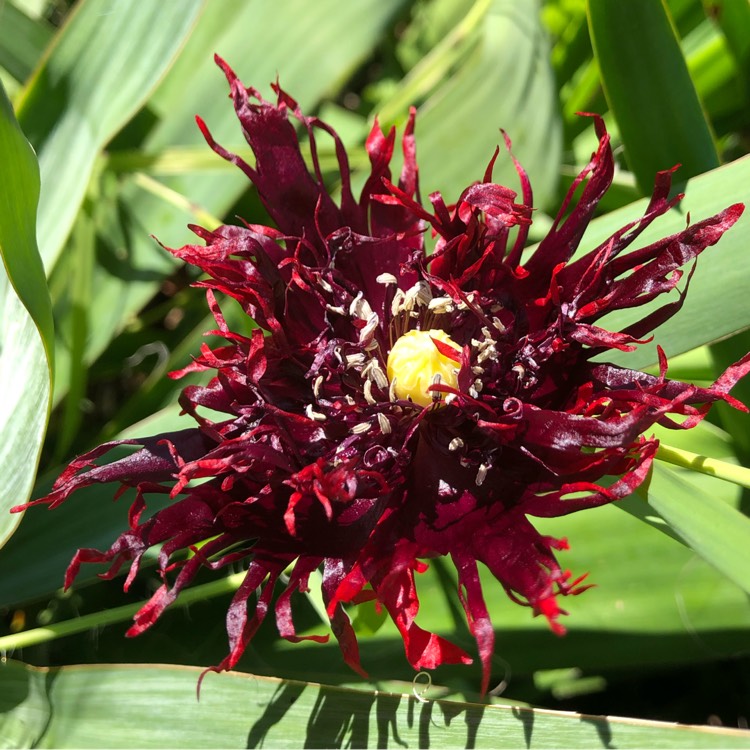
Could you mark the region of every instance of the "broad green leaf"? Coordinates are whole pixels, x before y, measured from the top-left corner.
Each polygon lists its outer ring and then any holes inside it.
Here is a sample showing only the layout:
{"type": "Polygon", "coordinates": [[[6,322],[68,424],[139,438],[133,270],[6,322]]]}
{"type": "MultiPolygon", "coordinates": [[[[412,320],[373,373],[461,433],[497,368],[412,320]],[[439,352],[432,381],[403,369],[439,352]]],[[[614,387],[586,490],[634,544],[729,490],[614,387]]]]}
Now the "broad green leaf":
{"type": "MultiPolygon", "coordinates": [[[[652,477],[632,496],[618,502],[617,507],[625,510],[683,544],[687,544],[685,537],[680,535],[659,513],[655,506],[648,504],[649,490],[652,485],[656,496],[663,496],[665,484],[675,476],[684,480],[680,490],[673,498],[676,503],[682,502],[682,494],[690,495],[684,502],[693,503],[692,494],[708,498],[709,505],[718,502],[735,511],[740,507],[743,488],[733,483],[716,478],[710,474],[673,465],[658,459],[654,464],[652,477]]],[[[663,444],[675,449],[687,451],[732,465],[737,465],[736,448],[732,438],[729,434],[709,421],[705,420],[689,431],[673,430],[657,426],[652,431],[663,444]]]]}
{"type": "Polygon", "coordinates": [[[710,461],[704,461],[702,457],[724,461],[730,466],[738,463],[735,452],[740,453],[732,436],[709,422],[705,421],[690,431],[676,431],[657,426],[655,433],[662,443],[677,449],[688,450],[697,454],[695,461],[699,467],[694,471],[657,460],[651,477],[634,495],[618,505],[686,544],[710,564],[743,589],[749,589],[745,571],[750,563],[747,544],[750,537],[750,520],[740,511],[743,494],[742,488],[728,481],[722,481],[700,472],[705,464],[710,468],[710,461]]]}
{"type": "Polygon", "coordinates": [[[530,175],[537,205],[544,206],[550,199],[556,187],[561,149],[561,130],[554,76],[549,60],[549,48],[536,0],[520,4],[509,0],[477,0],[469,12],[477,17],[469,29],[456,30],[456,39],[449,35],[405,77],[392,100],[381,106],[383,119],[388,122],[398,111],[404,117],[409,104],[420,104],[417,119],[417,143],[421,186],[425,195],[439,189],[450,203],[455,201],[466,186],[481,179],[496,146],[500,144],[501,152],[492,177],[497,182],[518,188],[519,182],[512,161],[505,151],[500,128],[504,129],[513,141],[513,153],[530,175]],[[465,48],[462,57],[457,58],[456,49],[465,48]],[[461,158],[453,158],[459,149],[461,158]]]}
{"type": "Polygon", "coordinates": [[[694,550],[704,559],[750,594],[750,588],[747,573],[750,568],[750,518],[723,502],[714,495],[701,491],[690,478],[673,467],[660,465],[653,475],[647,489],[638,489],[637,494],[648,502],[669,525],[694,550]]]}
{"type": "Polygon", "coordinates": [[[405,70],[409,70],[417,65],[437,47],[441,44],[444,38],[460,27],[473,8],[481,5],[472,0],[432,0],[432,2],[419,2],[413,3],[410,22],[399,36],[395,53],[405,70]]]}
{"type": "Polygon", "coordinates": [[[74,222],[101,149],[142,106],[184,42],[204,4],[202,0],[140,0],[136,3],[114,3],[109,0],[82,0],[68,18],[44,61],[27,86],[19,103],[19,122],[38,154],[42,179],[38,234],[41,255],[48,272],[52,269],[74,222]]]}
{"type": "Polygon", "coordinates": [[[31,74],[53,34],[51,27],[43,19],[32,19],[19,9],[12,0],[7,0],[4,4],[0,3],[0,67],[4,68],[18,83],[23,83],[31,74]]]}
{"type": "Polygon", "coordinates": [[[49,0],[12,0],[24,13],[30,17],[37,19],[43,17],[49,4],[49,0]]]}
{"type": "Polygon", "coordinates": [[[507,706],[431,699],[429,689],[426,698],[386,692],[367,692],[296,681],[284,681],[236,673],[206,676],[199,701],[195,693],[200,670],[165,666],[81,666],[47,670],[10,662],[0,672],[0,697],[4,735],[17,747],[100,748],[177,746],[187,748],[220,745],[227,748],[264,747],[384,747],[601,748],[612,747],[747,748],[747,733],[721,727],[689,726],[507,706]]]}
{"type": "Polygon", "coordinates": [[[32,488],[50,408],[53,327],[49,297],[35,239],[35,223],[39,189],[39,169],[32,150],[17,124],[9,101],[0,85],[0,155],[4,171],[0,186],[0,322],[0,382],[3,388],[3,396],[0,402],[0,488],[0,547],[18,524],[19,516],[9,516],[9,508],[27,500],[32,488]]]}
{"type": "Polygon", "coordinates": [[[652,0],[589,0],[588,9],[591,38],[608,102],[617,122],[628,162],[644,195],[650,192],[655,172],[682,163],[679,179],[688,179],[718,166],[719,162],[712,135],[696,93],[667,9],[663,2],[652,0]]]}
{"type": "Polygon", "coordinates": [[[550,57],[557,76],[558,84],[561,88],[567,85],[581,66],[588,62],[592,53],[586,16],[585,0],[572,3],[545,3],[542,7],[542,19],[552,35],[554,41],[550,57]]]}
{"type": "MultiPolygon", "coordinates": [[[[193,119],[199,113],[206,121],[217,141],[228,146],[242,142],[241,130],[231,103],[226,96],[227,88],[223,75],[213,62],[213,51],[219,53],[232,67],[245,84],[259,89],[264,96],[271,97],[270,83],[278,79],[281,86],[297,100],[305,112],[313,111],[323,99],[336,96],[359,65],[369,56],[396,15],[405,5],[405,0],[364,0],[356,4],[342,4],[336,0],[320,0],[314,4],[301,0],[261,0],[239,5],[233,0],[212,0],[183,51],[148,104],[160,119],[142,144],[146,153],[157,153],[169,146],[195,145],[208,148],[193,119]],[[254,35],[252,46],[247,43],[248,29],[264,30],[254,35]],[[295,23],[301,16],[305,18],[305,24],[295,23]],[[191,96],[185,97],[186,86],[191,96]]],[[[222,216],[248,187],[248,180],[238,169],[229,174],[218,165],[216,174],[188,174],[163,180],[165,184],[215,215],[222,216]]],[[[148,195],[126,200],[140,216],[143,208],[149,213],[142,222],[166,244],[176,245],[195,237],[184,227],[185,215],[175,215],[167,222],[153,223],[165,213],[148,195]]]]}
{"type": "Polygon", "coordinates": [[[712,0],[709,6],[718,24],[725,36],[729,47],[737,63],[739,71],[745,85],[746,94],[750,95],[750,5],[744,0],[712,0]]]}
{"type": "Polygon", "coordinates": [[[65,458],[75,437],[81,426],[83,414],[80,409],[80,403],[85,396],[88,379],[84,357],[89,325],[89,309],[92,292],[92,272],[95,250],[95,232],[90,205],[91,201],[87,200],[80,211],[71,236],[68,241],[67,250],[76,271],[68,286],[70,302],[69,315],[58,317],[60,332],[69,343],[70,356],[66,358],[69,369],[66,374],[71,385],[68,397],[63,405],[61,417],[57,427],[57,438],[52,460],[56,463],[65,458]]]}
{"type": "Polygon", "coordinates": [[[707,18],[683,39],[681,46],[695,90],[703,103],[707,114],[713,119],[727,112],[723,111],[733,105],[740,108],[743,104],[742,89],[738,65],[732,54],[725,37],[710,19],[707,18]],[[733,92],[735,97],[727,96],[733,92]]]}
{"type": "Polygon", "coordinates": [[[682,39],[682,45],[691,79],[702,104],[706,115],[717,131],[717,144],[720,148],[726,148],[727,142],[724,137],[736,129],[737,123],[745,118],[747,103],[738,64],[731,51],[726,39],[710,18],[704,18],[702,23],[682,39]]]}

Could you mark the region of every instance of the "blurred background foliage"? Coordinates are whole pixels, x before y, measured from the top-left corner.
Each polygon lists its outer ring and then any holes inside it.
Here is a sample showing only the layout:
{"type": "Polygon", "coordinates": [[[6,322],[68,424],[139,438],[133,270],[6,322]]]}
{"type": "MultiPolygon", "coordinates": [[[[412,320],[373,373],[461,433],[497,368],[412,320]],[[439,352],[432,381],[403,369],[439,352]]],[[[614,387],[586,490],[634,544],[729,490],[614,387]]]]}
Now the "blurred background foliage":
{"type": "MultiPolygon", "coordinates": [[[[681,228],[689,211],[695,221],[750,195],[750,6],[746,0],[315,0],[0,0],[0,77],[21,128],[38,155],[41,181],[36,239],[48,282],[55,332],[40,330],[49,358],[0,372],[24,386],[42,375],[52,384],[49,429],[31,430],[27,419],[9,417],[3,443],[25,442],[40,457],[36,479],[32,459],[0,476],[23,474],[41,495],[68,459],[110,438],[157,433],[180,425],[176,396],[191,377],[175,382],[165,374],[186,364],[213,325],[202,294],[190,288],[196,272],[178,265],[152,238],[174,247],[192,240],[187,223],[265,222],[267,217],[245,176],[207,149],[193,120],[200,113],[223,146],[250,159],[213,54],[224,56],[243,81],[270,97],[272,80],[339,131],[361,180],[367,160],[363,142],[376,114],[383,126],[403,125],[410,104],[418,106],[417,137],[422,194],[441,190],[449,203],[482,174],[505,129],[533,184],[536,209],[530,242],[541,239],[574,177],[588,161],[596,142],[591,121],[577,112],[603,113],[618,161],[614,184],[602,203],[585,248],[639,215],[657,170],[684,164],[676,178],[688,195],[683,208],[655,228],[659,236],[681,228]]],[[[597,587],[569,603],[568,636],[559,640],[488,580],[486,590],[497,634],[496,683],[507,683],[502,701],[569,710],[746,728],[750,710],[747,489],[710,477],[663,466],[653,479],[649,506],[636,496],[619,508],[609,507],[537,525],[572,542],[562,562],[577,574],[587,571],[597,587]],[[679,519],[679,507],[698,508],[689,518],[679,519]]],[[[51,515],[40,511],[0,521],[0,637],[74,620],[142,600],[159,585],[156,576],[145,572],[128,595],[84,570],[73,590],[61,592],[62,574],[76,547],[107,547],[125,525],[126,507],[106,488],[90,488],[51,515]]],[[[749,225],[747,216],[702,260],[680,320],[657,335],[671,359],[671,376],[707,383],[750,348],[749,225]]],[[[218,586],[209,599],[178,603],[145,636],[124,640],[125,623],[97,626],[58,640],[46,639],[4,655],[38,666],[98,663],[216,664],[225,654],[224,610],[232,590],[218,586]]],[[[373,689],[346,669],[335,645],[288,644],[266,623],[239,666],[256,674],[373,689]]],[[[395,629],[365,604],[352,614],[360,636],[364,665],[379,688],[413,679],[395,629]]],[[[750,462],[750,431],[744,415],[719,409],[701,429],[668,440],[687,450],[747,466],[750,462]]],[[[449,570],[436,559],[420,581],[422,624],[473,648],[449,570]]],[[[477,668],[437,670],[441,696],[476,699],[477,668]]],[[[313,596],[298,603],[299,630],[323,630],[313,596]]],[[[519,188],[512,162],[503,151],[494,171],[495,181],[519,188]]],[[[335,192],[333,144],[320,143],[322,166],[335,192]]],[[[654,364],[654,345],[640,352],[637,367],[654,364]]],[[[226,305],[231,326],[247,327],[237,308],[226,305]]],[[[8,717],[28,704],[9,693],[8,717]]],[[[18,296],[35,316],[6,259],[18,296]]],[[[19,495],[1,498],[2,509],[24,501],[19,495]]],[[[25,401],[47,401],[28,385],[25,401]]],[[[750,383],[736,389],[749,402],[750,383]]]]}

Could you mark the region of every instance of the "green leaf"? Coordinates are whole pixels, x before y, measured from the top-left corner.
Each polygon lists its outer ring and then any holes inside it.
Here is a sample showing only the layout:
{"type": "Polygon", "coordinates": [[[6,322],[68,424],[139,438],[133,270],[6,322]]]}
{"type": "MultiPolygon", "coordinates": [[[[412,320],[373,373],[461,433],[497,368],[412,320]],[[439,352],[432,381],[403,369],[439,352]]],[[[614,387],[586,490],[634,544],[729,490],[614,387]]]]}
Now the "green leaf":
{"type": "Polygon", "coordinates": [[[710,0],[704,0],[712,12],[726,38],[729,47],[736,61],[741,76],[745,85],[747,94],[750,95],[750,5],[744,0],[710,0]]]}
{"type": "MultiPolygon", "coordinates": [[[[228,62],[246,85],[256,87],[266,96],[271,96],[270,83],[276,80],[297,100],[304,111],[313,111],[323,99],[336,96],[359,65],[368,58],[397,13],[405,6],[406,0],[362,0],[356,4],[343,4],[336,0],[319,0],[314,4],[301,0],[261,0],[240,4],[233,0],[211,0],[186,46],[149,102],[149,107],[159,119],[141,145],[146,153],[157,153],[171,146],[195,145],[208,148],[194,121],[196,113],[204,117],[216,140],[229,146],[242,141],[241,130],[232,106],[225,95],[227,90],[223,75],[213,62],[212,55],[215,50],[228,62]],[[253,45],[248,45],[248,29],[264,30],[254,35],[253,45]],[[306,19],[304,24],[297,23],[301,15],[306,19]]],[[[216,174],[187,174],[163,180],[167,186],[218,216],[222,216],[249,186],[247,178],[239,169],[227,174],[217,162],[216,174]]],[[[185,227],[185,214],[164,217],[164,208],[145,195],[131,196],[126,194],[125,201],[141,217],[144,210],[148,213],[141,221],[164,242],[173,246],[195,237],[185,227]]]]}
{"type": "Polygon", "coordinates": [[[27,16],[38,19],[44,16],[49,4],[49,0],[12,0],[27,16]]]}
{"type": "Polygon", "coordinates": [[[2,259],[0,270],[0,381],[4,389],[0,404],[0,488],[0,547],[11,534],[18,523],[20,516],[9,516],[9,508],[27,501],[32,488],[50,408],[53,328],[50,303],[43,270],[35,240],[35,221],[39,190],[39,170],[33,152],[18,126],[4,90],[0,85],[0,156],[3,166],[3,178],[0,182],[0,255],[2,259]]]}
{"type": "Polygon", "coordinates": [[[727,118],[743,120],[746,109],[746,98],[743,89],[739,66],[730,49],[725,37],[710,18],[703,18],[702,22],[683,38],[681,46],[686,59],[692,82],[704,107],[706,115],[719,129],[719,135],[724,135],[735,128],[727,118]]]}
{"type": "Polygon", "coordinates": [[[68,454],[70,446],[81,426],[83,415],[79,406],[85,396],[88,377],[88,369],[85,365],[84,357],[86,342],[88,336],[90,300],[92,295],[91,280],[95,247],[95,232],[89,206],[85,205],[79,213],[66,249],[76,269],[68,288],[70,300],[70,313],[64,317],[58,317],[67,330],[60,331],[69,343],[71,356],[66,359],[69,369],[66,374],[72,386],[68,397],[65,401],[57,430],[57,439],[53,459],[56,463],[62,461],[68,454]]]}
{"type": "Polygon", "coordinates": [[[18,117],[24,131],[39,155],[42,183],[39,211],[39,239],[41,255],[48,271],[52,268],[72,227],[101,149],[143,105],[183,44],[203,5],[203,0],[140,0],[136,3],[113,3],[109,0],[82,0],[76,6],[20,100],[18,117]]]}
{"type": "MultiPolygon", "coordinates": [[[[687,544],[684,538],[675,530],[646,501],[648,494],[648,485],[656,476],[655,488],[661,487],[661,474],[665,471],[675,472],[689,483],[692,490],[697,491],[701,496],[706,495],[732,508],[739,508],[743,489],[734,483],[716,479],[711,474],[664,463],[660,460],[654,463],[653,474],[641,491],[617,503],[617,507],[625,510],[683,544],[687,544]]],[[[657,425],[652,432],[662,443],[680,451],[688,451],[722,462],[726,465],[747,472],[739,466],[735,453],[736,448],[730,435],[709,421],[705,420],[689,431],[671,430],[657,425]]]]}
{"type": "Polygon", "coordinates": [[[714,495],[701,491],[691,479],[689,474],[680,472],[673,467],[660,465],[659,471],[655,471],[647,488],[639,488],[636,493],[648,502],[669,525],[694,550],[704,559],[750,594],[750,583],[746,572],[750,569],[750,520],[745,515],[723,502],[714,495]]]}
{"type": "Polygon", "coordinates": [[[466,186],[482,178],[485,169],[498,143],[502,148],[493,175],[494,182],[517,187],[519,183],[512,161],[505,152],[500,129],[504,129],[513,141],[513,153],[530,175],[537,205],[545,205],[554,193],[558,178],[561,148],[561,127],[554,76],[549,60],[549,48],[536,0],[519,4],[510,0],[477,0],[463,21],[473,20],[467,28],[457,27],[403,79],[392,99],[380,106],[384,122],[394,119],[397,112],[404,118],[409,104],[420,104],[417,120],[417,142],[421,184],[426,193],[441,190],[449,203],[455,201],[466,186]],[[461,144],[460,158],[456,158],[456,144],[461,144]]]}
{"type": "Polygon", "coordinates": [[[52,37],[52,28],[42,19],[31,19],[10,0],[6,0],[5,4],[0,4],[0,66],[19,82],[24,82],[31,74],[42,54],[52,37]]]}
{"type": "Polygon", "coordinates": [[[589,0],[588,9],[591,38],[608,102],[617,122],[628,162],[644,195],[650,193],[656,171],[683,164],[677,179],[688,179],[718,166],[719,162],[712,135],[693,84],[666,6],[654,0],[589,0]]]}
{"type": "Polygon", "coordinates": [[[264,747],[403,747],[582,748],[633,748],[642,747],[719,748],[748,747],[746,732],[719,727],[698,727],[505,706],[430,699],[431,690],[421,702],[415,695],[362,691],[234,673],[206,676],[199,701],[195,691],[200,670],[165,666],[82,666],[47,670],[10,662],[0,672],[0,705],[4,734],[14,747],[103,748],[128,747],[159,748],[166,746],[196,748],[220,745],[227,748],[264,747]]]}

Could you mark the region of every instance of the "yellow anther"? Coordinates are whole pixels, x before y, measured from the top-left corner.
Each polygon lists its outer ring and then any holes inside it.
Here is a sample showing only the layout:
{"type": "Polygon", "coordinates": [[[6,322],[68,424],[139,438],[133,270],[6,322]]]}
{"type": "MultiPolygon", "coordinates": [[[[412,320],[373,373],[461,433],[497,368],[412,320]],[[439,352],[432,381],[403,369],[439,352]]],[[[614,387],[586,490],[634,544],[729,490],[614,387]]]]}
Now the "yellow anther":
{"type": "Polygon", "coordinates": [[[458,346],[443,330],[433,329],[426,331],[413,330],[406,333],[397,340],[391,350],[387,362],[387,375],[391,383],[395,382],[394,390],[397,397],[405,400],[409,398],[415,403],[424,406],[429,406],[442,394],[427,389],[436,382],[455,388],[457,387],[457,373],[459,363],[442,354],[434,343],[433,339],[439,340],[455,349],[458,354],[460,350],[458,346]]]}

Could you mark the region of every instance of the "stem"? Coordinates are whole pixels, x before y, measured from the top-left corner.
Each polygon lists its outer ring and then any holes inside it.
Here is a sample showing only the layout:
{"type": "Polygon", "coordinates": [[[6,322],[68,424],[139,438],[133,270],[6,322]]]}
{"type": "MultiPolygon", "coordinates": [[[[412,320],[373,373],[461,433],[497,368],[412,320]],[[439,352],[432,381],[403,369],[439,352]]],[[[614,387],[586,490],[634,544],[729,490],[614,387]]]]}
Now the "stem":
{"type": "Polygon", "coordinates": [[[660,443],[656,456],[658,460],[705,474],[739,485],[746,488],[750,488],[750,469],[723,461],[660,443]]]}
{"type": "MultiPolygon", "coordinates": [[[[0,637],[0,654],[13,650],[46,642],[92,629],[125,621],[133,617],[147,602],[143,601],[136,603],[94,613],[50,625],[0,637]]],[[[171,606],[179,608],[186,607],[195,602],[212,598],[236,591],[246,575],[244,571],[212,582],[191,588],[181,593],[179,597],[171,606]]]]}
{"type": "Polygon", "coordinates": [[[200,206],[166,185],[144,173],[138,171],[132,178],[134,183],[144,190],[172,205],[191,214],[206,228],[213,230],[221,226],[222,222],[200,206]]]}

